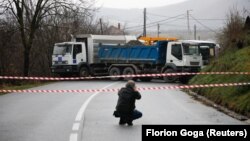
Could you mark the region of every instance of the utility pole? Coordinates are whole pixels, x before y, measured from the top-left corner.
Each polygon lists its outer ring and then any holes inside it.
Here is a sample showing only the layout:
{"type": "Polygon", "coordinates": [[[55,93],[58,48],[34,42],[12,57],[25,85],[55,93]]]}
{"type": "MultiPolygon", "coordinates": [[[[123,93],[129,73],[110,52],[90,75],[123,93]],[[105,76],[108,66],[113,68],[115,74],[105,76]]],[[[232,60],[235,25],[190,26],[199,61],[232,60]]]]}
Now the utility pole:
{"type": "Polygon", "coordinates": [[[193,11],[191,10],[187,10],[187,25],[188,31],[188,35],[189,37],[191,33],[190,29],[190,25],[189,20],[190,11],[193,11]]]}
{"type": "Polygon", "coordinates": [[[118,28],[120,31],[121,27],[120,23],[118,23],[118,24],[118,28]]]}
{"type": "Polygon", "coordinates": [[[101,31],[101,35],[103,35],[103,30],[102,19],[100,17],[100,25],[101,31]]]}
{"type": "Polygon", "coordinates": [[[144,15],[143,13],[144,16],[144,20],[143,31],[143,36],[146,37],[146,8],[144,8],[144,13],[143,11],[144,15]]]}
{"type": "Polygon", "coordinates": [[[194,40],[196,40],[196,23],[194,26],[194,40]]]}
{"type": "Polygon", "coordinates": [[[158,38],[160,34],[160,26],[161,25],[157,24],[157,34],[158,38]]]}

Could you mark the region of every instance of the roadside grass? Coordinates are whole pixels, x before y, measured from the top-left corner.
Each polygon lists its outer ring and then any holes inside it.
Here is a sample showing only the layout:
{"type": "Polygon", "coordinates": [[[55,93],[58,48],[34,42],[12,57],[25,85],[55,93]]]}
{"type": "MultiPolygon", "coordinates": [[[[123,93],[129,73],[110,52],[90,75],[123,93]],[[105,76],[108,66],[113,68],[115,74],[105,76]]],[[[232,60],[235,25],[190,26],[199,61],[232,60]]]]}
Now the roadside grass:
{"type": "MultiPolygon", "coordinates": [[[[193,90],[195,92],[206,97],[211,100],[218,104],[226,107],[236,112],[250,117],[250,85],[246,86],[236,86],[230,87],[208,88],[197,88],[193,90]]],[[[214,60],[211,64],[203,69],[202,72],[217,72],[215,71],[222,72],[250,72],[250,46],[244,48],[239,50],[235,49],[228,50],[222,55],[218,59],[214,60]]],[[[204,84],[225,83],[249,82],[250,82],[250,75],[197,75],[190,80],[189,84],[204,84]]]]}

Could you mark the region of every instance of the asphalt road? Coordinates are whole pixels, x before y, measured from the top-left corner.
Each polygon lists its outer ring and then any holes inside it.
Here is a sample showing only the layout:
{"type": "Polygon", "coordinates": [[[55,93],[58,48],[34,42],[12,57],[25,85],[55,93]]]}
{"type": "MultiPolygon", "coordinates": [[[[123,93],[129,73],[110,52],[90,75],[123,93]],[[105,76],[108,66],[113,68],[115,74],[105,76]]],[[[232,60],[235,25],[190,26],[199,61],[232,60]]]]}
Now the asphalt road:
{"type": "MultiPolygon", "coordinates": [[[[118,97],[116,92],[102,93],[58,93],[50,94],[38,93],[34,94],[30,93],[13,93],[0,96],[0,141],[86,141],[118,141],[116,140],[136,141],[141,140],[141,125],[144,124],[244,124],[244,123],[230,117],[210,107],[206,106],[179,90],[159,90],[155,91],[141,91],[142,99],[136,102],[137,109],[143,112],[143,117],[133,122],[134,126],[130,127],[126,126],[118,126],[119,119],[112,117],[118,97]]],[[[34,88],[35,89],[90,89],[113,88],[120,88],[125,85],[125,81],[118,82],[112,81],[65,81],[34,88]]],[[[137,87],[147,87],[156,86],[175,85],[158,82],[137,82],[137,87]]]]}

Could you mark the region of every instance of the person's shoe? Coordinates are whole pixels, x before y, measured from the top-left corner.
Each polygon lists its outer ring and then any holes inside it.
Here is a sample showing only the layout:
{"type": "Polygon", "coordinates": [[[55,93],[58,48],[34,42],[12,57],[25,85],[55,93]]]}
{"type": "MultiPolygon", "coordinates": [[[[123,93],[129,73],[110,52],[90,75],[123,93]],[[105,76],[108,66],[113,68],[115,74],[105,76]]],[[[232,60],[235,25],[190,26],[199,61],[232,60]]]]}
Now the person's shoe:
{"type": "Polygon", "coordinates": [[[127,123],[123,122],[119,122],[119,125],[125,125],[127,123]]]}
{"type": "Polygon", "coordinates": [[[119,125],[123,125],[127,123],[121,118],[119,122],[119,125]]]}
{"type": "Polygon", "coordinates": [[[133,125],[132,121],[128,122],[127,121],[128,126],[133,126],[133,125]]]}

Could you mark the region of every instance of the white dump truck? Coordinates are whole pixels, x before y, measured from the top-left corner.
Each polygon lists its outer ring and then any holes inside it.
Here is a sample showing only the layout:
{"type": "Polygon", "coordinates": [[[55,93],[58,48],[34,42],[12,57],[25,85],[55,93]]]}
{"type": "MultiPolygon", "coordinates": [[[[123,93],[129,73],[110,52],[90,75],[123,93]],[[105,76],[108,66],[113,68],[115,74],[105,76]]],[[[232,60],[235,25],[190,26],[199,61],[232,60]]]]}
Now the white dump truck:
{"type": "MultiPolygon", "coordinates": [[[[52,65],[51,69],[53,74],[54,73],[58,74],[61,76],[68,76],[73,74],[77,74],[80,76],[86,76],[90,74],[90,72],[88,72],[84,71],[85,67],[84,68],[81,66],[86,66],[86,64],[89,69],[94,63],[95,65],[98,61],[98,56],[99,46],[104,45],[123,45],[127,43],[132,40],[136,40],[136,36],[128,36],[118,35],[114,36],[108,35],[101,35],[83,34],[79,34],[81,35],[76,35],[72,37],[71,41],[69,42],[55,43],[52,58],[52,65]]],[[[100,73],[94,73],[96,74],[103,75],[100,73]]]]}

